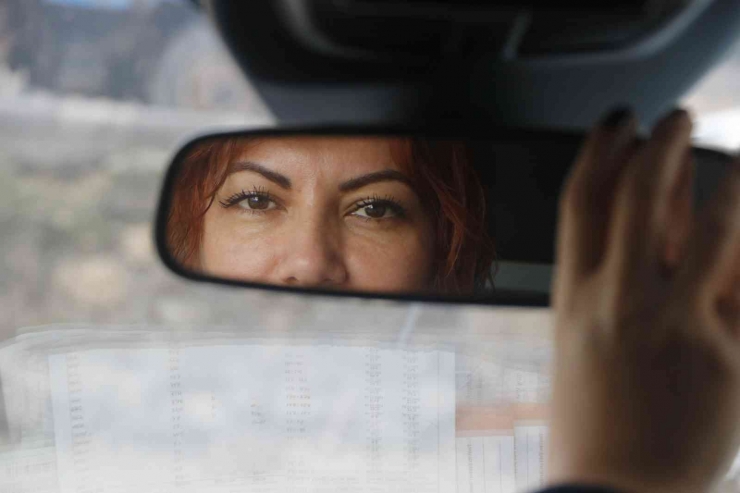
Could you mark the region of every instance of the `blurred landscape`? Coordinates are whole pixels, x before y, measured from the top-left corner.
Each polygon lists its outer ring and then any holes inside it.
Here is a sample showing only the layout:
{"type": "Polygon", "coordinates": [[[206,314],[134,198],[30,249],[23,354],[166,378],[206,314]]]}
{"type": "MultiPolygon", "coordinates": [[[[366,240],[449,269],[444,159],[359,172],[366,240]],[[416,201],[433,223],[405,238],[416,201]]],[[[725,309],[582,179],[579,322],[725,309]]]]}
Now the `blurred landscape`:
{"type": "MultiPolygon", "coordinates": [[[[158,308],[147,306],[157,292],[167,292],[176,299],[171,276],[157,263],[152,246],[152,218],[164,170],[177,146],[185,137],[211,124],[218,127],[256,125],[254,120],[234,114],[209,114],[147,107],[143,105],[56,98],[47,94],[31,94],[0,100],[0,247],[4,254],[0,266],[0,326],[32,325],[54,321],[84,319],[124,320],[149,318],[148,310],[161,310],[165,320],[170,309],[165,301],[158,308]],[[102,120],[107,114],[115,118],[102,120]]],[[[184,302],[190,318],[196,305],[184,302]]]]}
{"type": "MultiPolygon", "coordinates": [[[[271,117],[214,36],[203,41],[210,29],[206,19],[192,12],[188,27],[198,42],[208,44],[207,61],[220,78],[208,90],[221,96],[221,100],[190,94],[156,104],[132,97],[59,92],[30,84],[30,69],[9,67],[7,38],[0,46],[6,56],[0,59],[0,276],[0,338],[5,339],[21,327],[72,321],[126,323],[228,320],[229,310],[218,310],[219,300],[203,300],[204,290],[197,291],[168,272],[157,259],[152,242],[152,222],[163,174],[175,150],[189,136],[212,129],[271,125],[271,117]],[[223,86],[230,90],[225,99],[223,86]]],[[[217,293],[214,298],[226,300],[219,304],[243,309],[244,298],[217,293]]],[[[116,84],[140,85],[134,72],[127,80],[115,79],[116,84]]],[[[95,91],[114,93],[106,87],[98,86],[95,91]]]]}

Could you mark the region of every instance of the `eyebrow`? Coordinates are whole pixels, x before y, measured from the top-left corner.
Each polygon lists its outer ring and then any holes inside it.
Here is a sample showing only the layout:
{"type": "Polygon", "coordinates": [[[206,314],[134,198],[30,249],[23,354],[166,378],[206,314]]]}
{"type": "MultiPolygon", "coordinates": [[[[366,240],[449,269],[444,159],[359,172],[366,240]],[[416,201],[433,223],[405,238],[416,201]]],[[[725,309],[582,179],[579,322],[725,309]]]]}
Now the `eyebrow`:
{"type": "MultiPolygon", "coordinates": [[[[339,185],[339,191],[344,192],[353,191],[375,183],[390,181],[396,181],[401,182],[414,189],[413,184],[409,178],[401,172],[392,169],[388,169],[359,176],[346,181],[339,185]]],[[[288,177],[277,172],[271,170],[257,163],[246,161],[235,162],[232,168],[231,173],[243,171],[249,171],[259,174],[268,180],[287,190],[292,189],[292,182],[288,177]]]]}
{"type": "Polygon", "coordinates": [[[282,188],[288,190],[292,188],[292,183],[290,179],[284,175],[271,170],[257,163],[246,161],[241,161],[233,164],[231,171],[233,173],[243,171],[250,171],[259,174],[268,180],[276,184],[282,188]]]}
{"type": "Polygon", "coordinates": [[[353,191],[375,183],[389,181],[399,181],[414,189],[413,183],[411,181],[406,175],[396,170],[388,169],[356,177],[344,182],[339,185],[339,191],[344,192],[353,191]]]}

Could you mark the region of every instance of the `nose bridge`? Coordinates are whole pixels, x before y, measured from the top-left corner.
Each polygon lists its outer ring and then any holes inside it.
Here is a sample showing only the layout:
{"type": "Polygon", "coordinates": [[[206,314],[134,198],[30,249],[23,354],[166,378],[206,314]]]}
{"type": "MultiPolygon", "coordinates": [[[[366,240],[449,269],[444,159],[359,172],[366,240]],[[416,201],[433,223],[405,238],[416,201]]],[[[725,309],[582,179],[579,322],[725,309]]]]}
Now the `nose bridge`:
{"type": "Polygon", "coordinates": [[[332,220],[332,215],[316,213],[318,208],[307,208],[293,224],[291,234],[288,235],[290,244],[286,246],[286,253],[281,270],[281,282],[288,284],[303,285],[323,285],[340,284],[346,280],[346,272],[341,254],[341,239],[336,221],[332,220]]]}
{"type": "Polygon", "coordinates": [[[323,260],[336,255],[338,248],[336,225],[326,215],[318,214],[312,211],[312,213],[303,215],[300,225],[296,228],[297,237],[296,246],[300,247],[296,254],[299,256],[303,255],[308,259],[323,260]]]}

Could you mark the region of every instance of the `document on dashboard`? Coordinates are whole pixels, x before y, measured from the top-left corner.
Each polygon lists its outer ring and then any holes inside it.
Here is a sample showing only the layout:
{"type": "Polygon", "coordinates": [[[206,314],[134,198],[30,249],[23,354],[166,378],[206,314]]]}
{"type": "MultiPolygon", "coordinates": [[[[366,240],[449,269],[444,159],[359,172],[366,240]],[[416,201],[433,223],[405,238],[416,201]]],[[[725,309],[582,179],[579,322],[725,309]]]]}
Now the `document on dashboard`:
{"type": "Polygon", "coordinates": [[[514,428],[509,431],[502,430],[478,436],[458,436],[457,441],[457,493],[513,493],[530,491],[543,486],[545,479],[545,470],[548,433],[548,428],[545,424],[524,422],[515,424],[514,428]]]}
{"type": "Polygon", "coordinates": [[[264,345],[241,345],[168,347],[137,349],[95,349],[48,356],[59,493],[140,491],[159,492],[206,491],[213,492],[270,491],[453,491],[456,486],[455,395],[455,354],[444,350],[400,350],[373,347],[264,345]]]}

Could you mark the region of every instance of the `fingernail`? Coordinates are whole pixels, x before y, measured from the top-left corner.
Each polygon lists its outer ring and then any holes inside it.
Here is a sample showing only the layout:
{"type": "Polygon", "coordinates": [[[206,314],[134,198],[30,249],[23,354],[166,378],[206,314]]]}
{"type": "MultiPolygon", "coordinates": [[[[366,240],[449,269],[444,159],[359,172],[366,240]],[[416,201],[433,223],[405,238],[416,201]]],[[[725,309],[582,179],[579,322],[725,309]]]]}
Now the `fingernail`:
{"type": "Polygon", "coordinates": [[[626,106],[619,106],[613,110],[603,119],[602,124],[603,127],[611,129],[615,129],[625,124],[633,114],[630,108],[626,106]]]}
{"type": "Polygon", "coordinates": [[[687,117],[691,118],[687,110],[680,108],[675,108],[667,115],[666,115],[665,119],[666,121],[670,121],[681,117],[687,117]]]}
{"type": "Polygon", "coordinates": [[[674,108],[668,115],[669,117],[673,117],[685,114],[688,115],[688,111],[682,108],[674,108]]]}
{"type": "Polygon", "coordinates": [[[686,110],[679,108],[675,108],[657,121],[653,129],[653,134],[659,133],[666,136],[678,131],[686,132],[690,132],[693,127],[693,122],[690,113],[686,110]]]}

